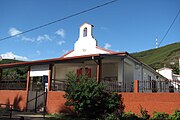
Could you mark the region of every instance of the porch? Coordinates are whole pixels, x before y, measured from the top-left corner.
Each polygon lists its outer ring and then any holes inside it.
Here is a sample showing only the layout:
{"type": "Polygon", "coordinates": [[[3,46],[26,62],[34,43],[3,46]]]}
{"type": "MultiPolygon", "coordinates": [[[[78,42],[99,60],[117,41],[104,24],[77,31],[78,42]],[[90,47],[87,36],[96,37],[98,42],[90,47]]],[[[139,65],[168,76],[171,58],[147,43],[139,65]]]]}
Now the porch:
{"type": "Polygon", "coordinates": [[[123,58],[106,58],[102,59],[94,60],[94,59],[83,61],[79,61],[75,63],[58,63],[53,65],[52,68],[52,74],[50,84],[50,91],[64,91],[66,85],[67,77],[66,75],[70,72],[73,72],[78,75],[76,76],[82,75],[86,75],[97,80],[97,82],[102,82],[105,84],[106,88],[107,91],[124,92],[133,92],[133,83],[134,75],[133,71],[132,66],[125,62],[123,58]]]}

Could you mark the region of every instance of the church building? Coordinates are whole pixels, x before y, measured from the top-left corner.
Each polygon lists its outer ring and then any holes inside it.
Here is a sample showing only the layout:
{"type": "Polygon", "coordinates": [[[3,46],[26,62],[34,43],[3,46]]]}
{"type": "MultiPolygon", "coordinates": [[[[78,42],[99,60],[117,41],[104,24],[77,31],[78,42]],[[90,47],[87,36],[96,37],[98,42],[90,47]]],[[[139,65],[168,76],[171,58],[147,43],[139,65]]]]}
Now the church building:
{"type": "MultiPolygon", "coordinates": [[[[5,64],[0,64],[0,92],[1,96],[0,99],[0,103],[6,103],[8,102],[13,103],[14,98],[22,98],[18,105],[20,109],[26,110],[35,111],[43,105],[45,104],[48,111],[53,112],[58,112],[57,104],[63,104],[64,100],[65,99],[57,100],[62,102],[55,103],[58,95],[63,95],[67,77],[66,78],[66,74],[73,71],[79,75],[85,74],[89,77],[93,77],[99,82],[103,82],[107,87],[106,89],[110,91],[121,92],[134,92],[134,80],[140,80],[139,88],[144,92],[144,88],[155,88],[159,85],[155,84],[151,84],[152,81],[165,81],[166,79],[149,66],[143,63],[129,54],[128,52],[117,52],[109,50],[99,47],[96,40],[93,35],[93,24],[85,23],[80,26],[79,32],[79,36],[78,40],[74,44],[74,49],[61,57],[57,58],[42,60],[15,63],[5,64]],[[3,71],[7,69],[17,68],[20,67],[27,67],[27,79],[22,80],[20,79],[8,79],[4,76],[3,71]],[[46,94],[46,99],[44,102],[44,96],[41,94],[46,94]]],[[[151,89],[147,89],[152,93],[151,89]]]]}

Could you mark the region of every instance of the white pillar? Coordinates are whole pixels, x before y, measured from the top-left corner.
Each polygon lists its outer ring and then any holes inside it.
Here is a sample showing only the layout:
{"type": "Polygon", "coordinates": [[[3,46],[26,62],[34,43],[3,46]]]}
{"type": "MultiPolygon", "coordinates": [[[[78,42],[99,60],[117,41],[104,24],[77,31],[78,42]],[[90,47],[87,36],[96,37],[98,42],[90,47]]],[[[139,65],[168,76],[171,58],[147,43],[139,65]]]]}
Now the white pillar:
{"type": "Polygon", "coordinates": [[[124,79],[124,59],[121,59],[119,63],[118,64],[118,82],[120,82],[122,86],[122,89],[120,90],[124,90],[124,86],[123,88],[125,82],[124,79]]]}

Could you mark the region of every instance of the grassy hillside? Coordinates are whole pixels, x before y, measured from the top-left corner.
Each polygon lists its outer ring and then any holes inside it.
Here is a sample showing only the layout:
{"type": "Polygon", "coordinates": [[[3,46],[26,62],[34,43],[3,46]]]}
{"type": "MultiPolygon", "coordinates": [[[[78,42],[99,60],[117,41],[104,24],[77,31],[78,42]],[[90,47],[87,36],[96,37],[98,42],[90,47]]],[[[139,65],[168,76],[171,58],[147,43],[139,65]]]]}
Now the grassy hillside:
{"type": "Polygon", "coordinates": [[[176,43],[175,43],[165,46],[155,49],[153,49],[132,54],[134,57],[140,60],[148,65],[150,65],[152,68],[157,69],[162,68],[164,65],[168,67],[173,68],[174,72],[177,73],[178,73],[178,58],[180,58],[180,42],[176,43]]]}
{"type": "Polygon", "coordinates": [[[19,60],[9,59],[2,59],[4,60],[0,61],[0,65],[1,64],[14,63],[19,62],[23,62],[19,60]]]}

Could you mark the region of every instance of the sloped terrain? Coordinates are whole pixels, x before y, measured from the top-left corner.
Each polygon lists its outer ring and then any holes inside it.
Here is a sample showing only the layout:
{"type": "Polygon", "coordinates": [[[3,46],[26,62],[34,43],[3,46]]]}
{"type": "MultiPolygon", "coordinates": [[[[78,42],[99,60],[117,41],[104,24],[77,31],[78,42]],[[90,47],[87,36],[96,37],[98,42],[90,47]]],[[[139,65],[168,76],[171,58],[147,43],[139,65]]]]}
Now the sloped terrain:
{"type": "Polygon", "coordinates": [[[166,66],[172,68],[173,68],[174,72],[177,73],[178,73],[178,64],[179,66],[178,60],[180,57],[180,42],[176,42],[178,43],[175,43],[161,47],[156,49],[152,49],[136,53],[134,53],[131,55],[138,59],[155,69],[158,69],[164,67],[162,66],[166,66]]]}

